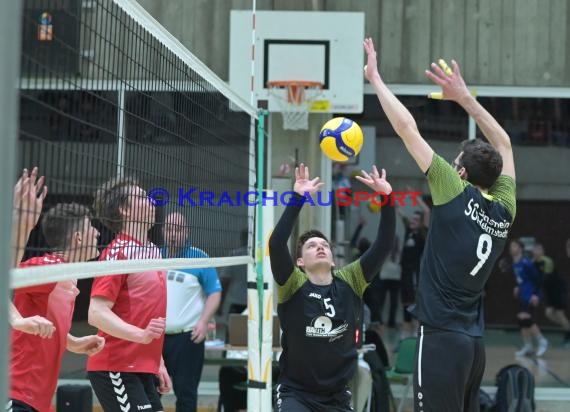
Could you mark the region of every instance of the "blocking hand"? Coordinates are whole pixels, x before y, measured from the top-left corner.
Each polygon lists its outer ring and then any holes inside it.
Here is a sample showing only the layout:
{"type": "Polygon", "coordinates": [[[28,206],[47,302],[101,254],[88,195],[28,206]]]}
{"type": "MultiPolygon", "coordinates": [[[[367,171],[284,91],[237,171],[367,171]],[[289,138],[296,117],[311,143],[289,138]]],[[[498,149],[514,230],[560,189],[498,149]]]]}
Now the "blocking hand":
{"type": "Polygon", "coordinates": [[[455,101],[459,103],[463,99],[471,97],[471,94],[467,87],[463,78],[462,77],[458,63],[454,60],[451,61],[452,65],[451,70],[443,60],[441,61],[443,68],[432,62],[431,65],[431,70],[426,70],[426,76],[435,83],[441,87],[443,93],[442,94],[443,99],[455,101]]]}

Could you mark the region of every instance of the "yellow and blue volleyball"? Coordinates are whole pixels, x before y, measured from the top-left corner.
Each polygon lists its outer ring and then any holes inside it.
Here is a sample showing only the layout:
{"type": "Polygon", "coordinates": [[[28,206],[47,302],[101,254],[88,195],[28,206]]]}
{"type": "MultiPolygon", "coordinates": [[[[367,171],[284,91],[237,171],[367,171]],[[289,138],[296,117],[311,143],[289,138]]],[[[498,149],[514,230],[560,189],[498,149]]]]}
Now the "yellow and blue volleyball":
{"type": "Polygon", "coordinates": [[[362,131],[359,125],[350,119],[342,117],[338,117],[330,120],[322,127],[320,134],[320,145],[321,149],[325,155],[334,161],[340,162],[344,162],[359,154],[363,144],[364,138],[362,131]]]}

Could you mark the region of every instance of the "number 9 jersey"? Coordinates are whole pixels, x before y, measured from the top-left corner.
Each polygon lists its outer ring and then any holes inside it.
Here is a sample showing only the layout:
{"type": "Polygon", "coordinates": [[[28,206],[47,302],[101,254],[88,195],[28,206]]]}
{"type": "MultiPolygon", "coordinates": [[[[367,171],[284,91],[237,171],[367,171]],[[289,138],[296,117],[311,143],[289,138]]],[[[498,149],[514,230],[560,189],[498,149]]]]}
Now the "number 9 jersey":
{"type": "Polygon", "coordinates": [[[482,298],[484,286],[497,259],[504,249],[516,213],[515,180],[502,174],[486,194],[459,177],[458,173],[442,158],[435,153],[427,175],[428,182],[431,192],[434,206],[432,210],[430,226],[420,268],[420,277],[415,307],[411,310],[419,321],[433,327],[460,332],[477,337],[483,335],[484,321],[482,298]]]}

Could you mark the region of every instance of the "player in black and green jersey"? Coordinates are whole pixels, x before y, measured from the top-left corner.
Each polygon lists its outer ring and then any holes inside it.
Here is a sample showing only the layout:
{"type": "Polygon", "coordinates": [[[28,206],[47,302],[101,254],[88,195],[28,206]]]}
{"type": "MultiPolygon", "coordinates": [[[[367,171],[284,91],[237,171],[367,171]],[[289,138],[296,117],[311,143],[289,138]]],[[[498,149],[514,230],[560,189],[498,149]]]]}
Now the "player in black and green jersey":
{"type": "MultiPolygon", "coordinates": [[[[351,396],[346,386],[355,371],[357,363],[356,334],[362,307],[362,296],[369,283],[378,272],[391,248],[395,232],[395,212],[391,201],[382,207],[382,215],[377,237],[368,250],[356,261],[339,269],[335,269],[330,244],[321,232],[312,230],[301,235],[298,242],[295,267],[288,249],[287,243],[306,196],[319,190],[322,185],[317,178],[310,180],[308,168],[301,164],[295,171],[295,178],[293,204],[286,207],[269,240],[269,249],[272,272],[277,285],[278,301],[278,314],[282,330],[282,354],[280,358],[280,372],[276,404],[277,411],[311,412],[330,411],[351,411],[351,396]]],[[[377,192],[391,194],[392,188],[385,178],[385,171],[380,175],[374,166],[370,174],[363,171],[357,179],[377,192]]]]}
{"type": "Polygon", "coordinates": [[[421,264],[419,285],[414,313],[420,323],[414,378],[414,411],[433,412],[479,411],[478,393],[485,366],[485,354],[482,336],[484,325],[482,298],[484,286],[498,257],[504,248],[516,212],[515,189],[515,171],[511,142],[506,132],[468,91],[456,61],[452,62],[453,70],[448,74],[435,64],[425,74],[443,89],[443,98],[459,103],[475,121],[489,142],[478,140],[466,141],[461,146],[460,152],[451,165],[437,155],[420,134],[412,115],[384,84],[377,69],[376,53],[371,39],[366,39],[364,45],[368,58],[365,75],[375,90],[381,105],[394,129],[428,180],[433,202],[431,222],[421,264]]]}

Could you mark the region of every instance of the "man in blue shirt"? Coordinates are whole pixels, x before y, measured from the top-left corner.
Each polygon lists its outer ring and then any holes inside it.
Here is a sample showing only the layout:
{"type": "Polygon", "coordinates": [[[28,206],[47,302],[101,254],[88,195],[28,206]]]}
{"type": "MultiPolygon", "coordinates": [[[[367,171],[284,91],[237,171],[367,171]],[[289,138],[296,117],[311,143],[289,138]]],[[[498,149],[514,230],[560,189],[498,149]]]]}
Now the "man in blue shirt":
{"type": "MultiPolygon", "coordinates": [[[[202,371],[204,359],[204,342],[207,335],[208,323],[215,315],[221,300],[221,285],[215,268],[200,268],[196,269],[179,269],[169,270],[167,274],[167,314],[163,355],[166,367],[172,378],[174,392],[177,398],[176,412],[195,412],[197,408],[197,390],[202,371]]],[[[209,256],[201,249],[191,246],[188,241],[189,229],[184,216],[179,213],[171,213],[166,217],[164,231],[165,246],[162,250],[163,258],[208,258],[209,256]]]]}
{"type": "Polygon", "coordinates": [[[514,292],[515,297],[519,299],[519,312],[517,315],[523,341],[523,346],[520,350],[516,352],[516,356],[525,356],[534,354],[532,338],[536,339],[538,346],[536,353],[537,356],[542,356],[548,348],[548,342],[541,333],[540,329],[533,319],[534,308],[539,305],[540,293],[540,274],[532,261],[523,255],[524,246],[520,240],[512,240],[509,247],[510,254],[513,260],[513,270],[517,283],[514,292]]]}

